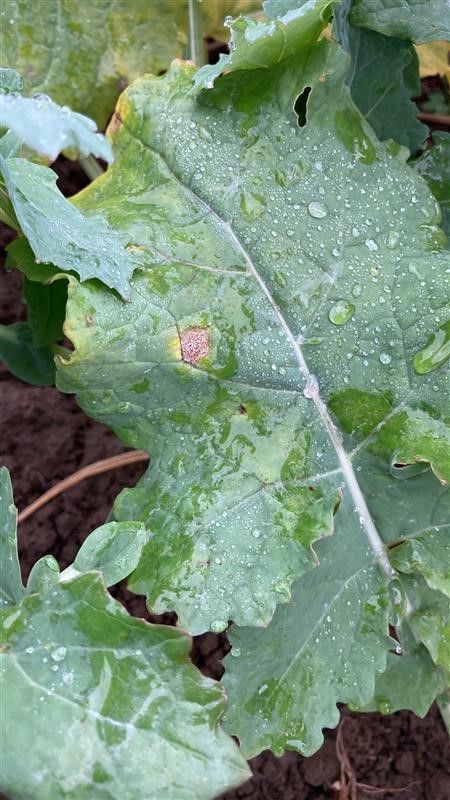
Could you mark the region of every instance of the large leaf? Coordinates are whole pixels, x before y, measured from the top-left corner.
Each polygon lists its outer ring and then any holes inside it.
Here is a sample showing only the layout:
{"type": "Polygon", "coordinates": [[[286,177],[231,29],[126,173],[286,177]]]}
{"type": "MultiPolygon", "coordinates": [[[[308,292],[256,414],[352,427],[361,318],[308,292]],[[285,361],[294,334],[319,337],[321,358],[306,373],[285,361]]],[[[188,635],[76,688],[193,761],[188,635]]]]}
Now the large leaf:
{"type": "MultiPolygon", "coordinates": [[[[66,330],[76,349],[60,366],[59,386],[76,394],[85,411],[110,425],[126,443],[152,452],[152,467],[136,489],[124,492],[114,508],[117,520],[142,519],[153,533],[130,583],[157,612],[173,607],[189,630],[223,629],[231,618],[239,624],[267,624],[277,603],[289,599],[289,584],[315,563],[310,543],[331,530],[339,492],[343,492],[385,571],[390,572],[379,536],[388,540],[393,516],[379,495],[370,501],[377,513],[376,527],[360,486],[367,473],[367,498],[373,461],[406,510],[413,496],[411,484],[391,473],[397,463],[431,462],[443,481],[442,423],[434,417],[445,407],[445,351],[417,375],[412,361],[446,317],[444,275],[448,263],[436,205],[425,184],[405,162],[406,154],[379,143],[352,103],[344,83],[348,60],[336,44],[323,41],[302,48],[300,54],[262,72],[239,70],[216,81],[216,88],[192,98],[193,66],[176,64],[163,79],[143,78],[124,94],[117,111],[125,124],[110,129],[117,160],[105,177],[78,196],[77,206],[90,214],[101,208],[112,225],[125,232],[142,253],[143,271],[133,278],[131,302],[125,306],[98,286],[71,284],[66,330]],[[294,101],[309,86],[305,126],[298,128],[293,110],[294,101]],[[349,435],[359,414],[365,421],[363,442],[349,435]],[[336,430],[329,406],[336,417],[349,414],[351,423],[336,430]],[[344,446],[341,430],[350,430],[344,446]]],[[[431,475],[428,492],[442,489],[431,475]]],[[[333,521],[340,527],[340,510],[333,521]]]]}
{"type": "Polygon", "coordinates": [[[351,20],[352,24],[370,28],[386,35],[412,40],[419,44],[425,42],[437,40],[450,40],[450,17],[448,0],[352,0],[351,20]]]}
{"type": "MultiPolygon", "coordinates": [[[[2,6],[4,23],[1,27],[0,50],[3,66],[13,66],[24,75],[27,88],[32,88],[34,92],[50,94],[53,100],[89,115],[103,128],[112,112],[115,102],[123,86],[138,76],[148,72],[158,73],[167,68],[172,59],[183,56],[187,41],[188,19],[188,0],[149,0],[143,1],[117,0],[106,3],[102,0],[89,0],[89,6],[76,0],[39,0],[38,7],[35,0],[4,0],[2,6]]],[[[260,4],[254,0],[203,0],[205,27],[205,34],[223,35],[222,25],[224,17],[256,9],[260,4]]]]}
{"type": "Polygon", "coordinates": [[[344,0],[343,4],[336,4],[334,10],[333,35],[350,54],[351,62],[347,78],[354,101],[381,140],[385,140],[390,138],[407,147],[414,153],[426,138],[428,129],[417,118],[418,108],[411,98],[420,94],[419,63],[417,55],[411,42],[352,25],[349,21],[349,13],[352,6],[350,0],[344,0]]]}
{"type": "Polygon", "coordinates": [[[336,702],[350,702],[359,706],[368,703],[374,692],[376,673],[385,669],[387,651],[393,645],[388,636],[388,598],[382,574],[373,563],[373,553],[365,546],[350,503],[348,508],[341,510],[346,526],[320,546],[321,563],[319,567],[296,583],[291,603],[278,609],[272,622],[266,630],[232,627],[230,639],[233,648],[224,663],[226,671],[224,681],[230,700],[226,718],[226,730],[239,737],[244,754],[250,757],[269,747],[279,756],[287,749],[295,749],[308,756],[319,748],[323,740],[322,727],[335,727],[340,717],[336,702]]]}
{"type": "Polygon", "coordinates": [[[38,262],[50,263],[65,271],[75,271],[82,280],[95,277],[118,292],[123,297],[127,297],[129,291],[128,282],[135,266],[131,253],[125,249],[122,237],[109,227],[103,216],[99,213],[89,218],[85,216],[68,201],[64,197],[56,187],[56,173],[44,166],[32,163],[20,158],[10,158],[6,160],[0,157],[0,167],[14,210],[38,262]]]}
{"type": "Polygon", "coordinates": [[[0,467],[0,562],[2,566],[0,580],[0,606],[10,606],[20,601],[24,594],[24,588],[22,583],[17,551],[16,530],[17,511],[14,505],[10,478],[8,471],[5,467],[0,467]]]}
{"type": "Polygon", "coordinates": [[[140,797],[176,800],[211,798],[248,778],[249,771],[235,744],[217,727],[224,708],[224,693],[218,684],[202,676],[188,661],[190,637],[170,627],[151,625],[131,617],[106,593],[98,573],[88,573],[69,582],[57,584],[47,593],[28,595],[20,604],[2,613],[2,679],[5,689],[1,717],[3,749],[1,768],[1,787],[12,800],[58,799],[63,798],[115,800],[120,796],[130,798],[140,797]],[[24,752],[28,761],[24,770],[24,752]]]}

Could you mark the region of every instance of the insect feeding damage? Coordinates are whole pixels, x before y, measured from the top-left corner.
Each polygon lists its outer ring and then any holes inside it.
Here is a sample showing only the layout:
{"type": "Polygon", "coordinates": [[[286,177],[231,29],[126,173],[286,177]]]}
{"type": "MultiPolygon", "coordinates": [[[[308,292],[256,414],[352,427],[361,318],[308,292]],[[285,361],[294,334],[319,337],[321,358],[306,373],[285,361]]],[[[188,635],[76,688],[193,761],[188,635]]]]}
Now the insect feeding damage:
{"type": "Polygon", "coordinates": [[[181,354],[183,362],[190,364],[195,365],[209,354],[210,350],[209,339],[209,335],[207,329],[196,327],[184,330],[180,335],[181,354]]]}

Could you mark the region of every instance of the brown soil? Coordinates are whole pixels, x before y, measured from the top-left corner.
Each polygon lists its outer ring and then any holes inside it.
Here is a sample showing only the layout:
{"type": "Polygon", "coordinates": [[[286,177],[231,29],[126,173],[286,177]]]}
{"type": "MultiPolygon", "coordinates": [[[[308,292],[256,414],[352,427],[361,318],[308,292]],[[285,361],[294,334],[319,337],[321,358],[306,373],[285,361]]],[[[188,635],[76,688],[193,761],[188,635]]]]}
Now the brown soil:
{"type": "MultiPolygon", "coordinates": [[[[11,473],[17,507],[21,510],[47,489],[82,466],[123,451],[123,447],[108,429],[85,416],[72,397],[60,394],[56,389],[31,387],[14,377],[0,365],[0,397],[3,423],[1,443],[0,464],[6,464],[11,473]]],[[[356,791],[358,800],[380,797],[384,800],[446,800],[450,795],[450,744],[437,709],[433,708],[423,721],[408,711],[385,717],[379,714],[354,715],[343,708],[342,717],[345,721],[342,736],[355,779],[359,785],[356,791]]],[[[53,553],[62,569],[72,561],[81,543],[89,532],[104,521],[118,492],[125,486],[134,485],[146,466],[138,464],[96,476],[61,495],[20,525],[19,546],[25,580],[35,561],[44,554],[53,553]]],[[[223,796],[220,800],[314,800],[346,800],[351,796],[339,790],[340,764],[336,755],[336,731],[325,731],[325,741],[319,752],[307,760],[292,752],[278,759],[267,751],[251,761],[253,778],[240,788],[223,796]]],[[[228,649],[226,637],[208,633],[193,640],[192,660],[206,674],[218,679],[222,673],[220,660],[228,649]]],[[[1,271],[0,323],[11,323],[24,318],[20,275],[1,271]]],[[[170,624],[174,615],[151,616],[146,609],[143,597],[131,594],[122,583],[113,593],[133,615],[170,624]]],[[[61,169],[64,178],[62,188],[69,194],[86,183],[76,166],[63,163],[61,169]]],[[[6,243],[10,237],[5,229],[1,240],[6,243]]]]}

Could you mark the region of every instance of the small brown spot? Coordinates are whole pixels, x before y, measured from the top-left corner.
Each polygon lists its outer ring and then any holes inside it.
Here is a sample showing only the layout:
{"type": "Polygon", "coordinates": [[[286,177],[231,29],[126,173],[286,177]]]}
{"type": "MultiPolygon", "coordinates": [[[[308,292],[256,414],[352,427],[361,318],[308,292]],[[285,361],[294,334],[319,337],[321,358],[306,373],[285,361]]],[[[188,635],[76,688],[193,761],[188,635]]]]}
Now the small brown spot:
{"type": "Polygon", "coordinates": [[[180,338],[181,352],[182,360],[186,363],[195,365],[202,359],[208,356],[210,350],[209,341],[209,335],[206,329],[197,327],[193,327],[185,330],[181,333],[180,338]]]}
{"type": "Polygon", "coordinates": [[[123,122],[122,118],[119,112],[115,111],[111,119],[110,126],[110,127],[112,131],[116,131],[119,129],[123,122]]]}
{"type": "Polygon", "coordinates": [[[246,405],[240,404],[238,410],[241,415],[242,415],[247,413],[247,410],[245,406],[246,405]]]}

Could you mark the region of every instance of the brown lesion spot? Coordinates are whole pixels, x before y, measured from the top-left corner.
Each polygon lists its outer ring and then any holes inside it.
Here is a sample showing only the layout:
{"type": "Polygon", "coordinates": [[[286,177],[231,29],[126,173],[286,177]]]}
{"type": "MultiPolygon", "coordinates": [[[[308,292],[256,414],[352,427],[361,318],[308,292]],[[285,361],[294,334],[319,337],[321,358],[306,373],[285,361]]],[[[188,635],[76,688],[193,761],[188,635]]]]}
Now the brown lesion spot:
{"type": "Polygon", "coordinates": [[[208,356],[210,351],[209,334],[207,329],[198,327],[194,327],[184,330],[180,335],[181,357],[184,362],[189,364],[196,365],[199,361],[208,356]]]}
{"type": "Polygon", "coordinates": [[[118,130],[121,126],[123,122],[122,118],[119,112],[116,110],[113,115],[110,122],[110,130],[114,132],[118,130]]]}

